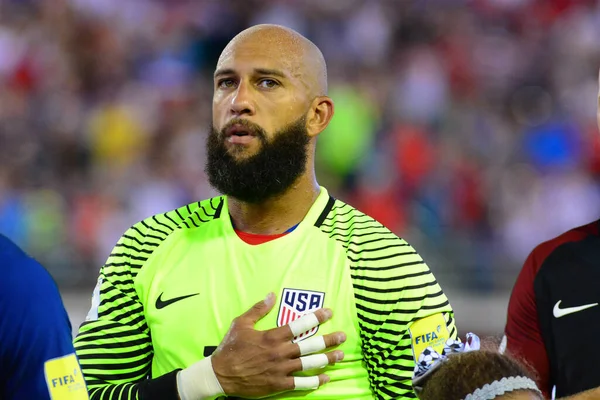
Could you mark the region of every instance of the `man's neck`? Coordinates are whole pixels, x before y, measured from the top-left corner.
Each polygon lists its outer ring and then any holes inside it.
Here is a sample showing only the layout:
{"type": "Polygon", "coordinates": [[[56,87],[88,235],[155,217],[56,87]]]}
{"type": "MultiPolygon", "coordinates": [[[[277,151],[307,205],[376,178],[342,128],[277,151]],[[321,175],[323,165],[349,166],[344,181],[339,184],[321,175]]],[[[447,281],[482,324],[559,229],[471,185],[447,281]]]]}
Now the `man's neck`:
{"type": "Polygon", "coordinates": [[[282,233],[302,221],[317,198],[320,192],[320,188],[314,179],[307,179],[307,177],[303,177],[282,195],[258,204],[251,204],[243,202],[228,196],[228,206],[230,215],[234,225],[237,229],[247,233],[269,235],[282,233]]]}

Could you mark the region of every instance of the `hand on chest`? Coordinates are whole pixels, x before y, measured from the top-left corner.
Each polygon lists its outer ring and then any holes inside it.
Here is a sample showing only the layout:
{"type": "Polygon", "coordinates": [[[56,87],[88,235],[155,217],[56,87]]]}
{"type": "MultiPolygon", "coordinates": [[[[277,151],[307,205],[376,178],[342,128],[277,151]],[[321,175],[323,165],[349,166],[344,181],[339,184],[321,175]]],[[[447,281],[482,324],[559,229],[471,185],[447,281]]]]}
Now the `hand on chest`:
{"type": "Polygon", "coordinates": [[[190,343],[205,356],[211,353],[220,342],[234,318],[242,314],[253,304],[262,299],[271,291],[277,296],[275,305],[270,313],[256,324],[256,329],[265,330],[284,325],[307,313],[323,307],[334,309],[334,319],[323,326],[312,329],[299,335],[295,340],[303,340],[318,333],[323,334],[343,329],[344,322],[356,315],[350,272],[345,259],[314,248],[309,252],[298,249],[263,251],[235,251],[225,248],[217,250],[213,248],[210,256],[199,262],[199,258],[193,254],[170,268],[168,273],[156,275],[149,292],[147,318],[153,338],[179,338],[190,343]]]}

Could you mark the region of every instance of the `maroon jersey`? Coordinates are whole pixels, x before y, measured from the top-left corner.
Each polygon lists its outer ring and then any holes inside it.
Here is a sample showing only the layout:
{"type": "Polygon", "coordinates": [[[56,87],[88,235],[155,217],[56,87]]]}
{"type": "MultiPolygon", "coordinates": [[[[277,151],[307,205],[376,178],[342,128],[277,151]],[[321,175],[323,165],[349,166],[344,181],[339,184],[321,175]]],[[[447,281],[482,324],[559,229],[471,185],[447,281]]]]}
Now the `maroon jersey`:
{"type": "Polygon", "coordinates": [[[507,353],[522,359],[534,368],[538,375],[538,385],[547,397],[556,384],[558,397],[568,396],[589,389],[600,386],[600,375],[598,368],[600,353],[600,220],[569,231],[536,247],[527,258],[514,286],[509,303],[505,332],[507,353]]]}

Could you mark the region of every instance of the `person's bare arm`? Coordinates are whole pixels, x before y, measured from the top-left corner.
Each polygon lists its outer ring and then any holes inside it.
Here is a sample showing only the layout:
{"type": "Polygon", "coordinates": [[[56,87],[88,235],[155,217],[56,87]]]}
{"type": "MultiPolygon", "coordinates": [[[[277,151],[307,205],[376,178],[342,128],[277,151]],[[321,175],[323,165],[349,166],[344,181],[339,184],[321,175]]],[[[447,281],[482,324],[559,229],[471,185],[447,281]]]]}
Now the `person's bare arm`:
{"type": "Polygon", "coordinates": [[[559,400],[595,400],[600,399],[600,388],[594,388],[577,394],[572,396],[567,397],[558,399],[559,400]]]}

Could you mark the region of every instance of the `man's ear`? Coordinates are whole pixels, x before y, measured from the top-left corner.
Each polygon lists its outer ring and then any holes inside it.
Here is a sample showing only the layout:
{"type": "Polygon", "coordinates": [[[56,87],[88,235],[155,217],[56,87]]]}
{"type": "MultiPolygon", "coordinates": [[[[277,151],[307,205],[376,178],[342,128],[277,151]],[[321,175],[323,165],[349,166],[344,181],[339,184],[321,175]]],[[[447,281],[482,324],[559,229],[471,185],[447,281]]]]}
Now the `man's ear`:
{"type": "Polygon", "coordinates": [[[318,96],[312,101],[307,117],[306,125],[309,136],[315,137],[326,129],[334,114],[334,104],[331,98],[324,96],[318,96]]]}

